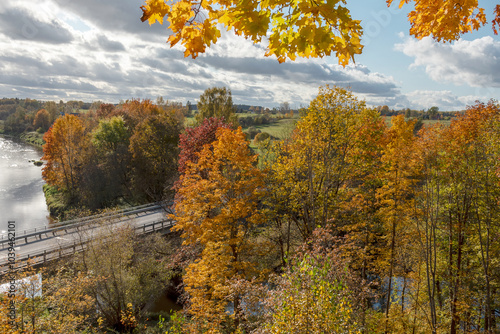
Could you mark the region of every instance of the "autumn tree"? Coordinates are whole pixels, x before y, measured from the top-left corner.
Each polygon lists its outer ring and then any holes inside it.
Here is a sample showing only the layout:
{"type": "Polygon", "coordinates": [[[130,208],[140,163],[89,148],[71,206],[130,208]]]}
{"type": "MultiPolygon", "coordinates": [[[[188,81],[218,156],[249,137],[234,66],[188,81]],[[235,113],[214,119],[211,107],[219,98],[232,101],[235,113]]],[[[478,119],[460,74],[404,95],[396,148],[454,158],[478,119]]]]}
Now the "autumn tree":
{"type": "Polygon", "coordinates": [[[251,257],[259,254],[259,250],[252,238],[252,232],[258,224],[262,223],[262,216],[258,210],[259,201],[264,187],[262,173],[254,165],[257,157],[251,155],[244,135],[240,129],[233,131],[221,127],[217,132],[217,140],[210,145],[205,145],[196,163],[188,163],[185,173],[181,176],[178,194],[179,199],[175,206],[175,218],[177,222],[173,229],[181,231],[185,244],[200,244],[202,251],[201,258],[188,266],[184,278],[185,288],[189,296],[189,311],[194,317],[198,332],[210,329],[215,333],[227,327],[236,329],[244,324],[244,318],[242,312],[242,299],[245,292],[232,289],[233,283],[238,280],[250,281],[253,276],[258,276],[258,269],[251,257]],[[229,314],[225,311],[229,306],[234,310],[229,314]],[[201,177],[202,172],[209,177],[201,177]]]}
{"type": "Polygon", "coordinates": [[[50,123],[52,124],[59,115],[58,114],[58,108],[57,104],[53,101],[49,101],[45,103],[44,108],[45,109],[46,109],[49,114],[50,117],[49,118],[50,123]]]}
{"type": "Polygon", "coordinates": [[[36,114],[33,123],[34,128],[36,129],[40,129],[44,132],[46,132],[50,126],[50,115],[48,111],[44,109],[40,109],[36,114]]]}
{"type": "Polygon", "coordinates": [[[105,327],[124,333],[132,332],[138,325],[145,314],[145,308],[152,297],[162,292],[166,286],[166,280],[168,276],[167,267],[159,264],[167,250],[166,242],[160,235],[138,236],[132,226],[124,225],[118,227],[109,225],[103,227],[98,234],[87,231],[81,231],[79,237],[83,239],[91,239],[76,256],[74,266],[75,270],[92,279],[92,283],[86,291],[95,301],[93,305],[94,314],[97,309],[105,327]]]}
{"type": "Polygon", "coordinates": [[[493,259],[499,256],[498,249],[491,241],[491,235],[497,233],[499,217],[496,203],[500,197],[498,173],[498,146],[500,134],[497,124],[500,110],[498,104],[492,101],[487,104],[478,103],[468,108],[464,115],[459,115],[448,128],[437,125],[431,128],[422,130],[416,149],[422,170],[421,189],[416,198],[416,227],[420,237],[423,271],[422,283],[425,293],[422,304],[426,301],[430,317],[429,332],[438,333],[440,328],[445,328],[451,333],[458,333],[461,328],[480,328],[488,333],[497,331],[497,321],[492,309],[498,307],[499,300],[492,295],[499,278],[490,271],[497,267],[493,259]],[[475,272],[474,277],[466,273],[475,272]]]}
{"type": "Polygon", "coordinates": [[[217,118],[224,118],[228,123],[237,124],[237,118],[235,115],[235,108],[233,104],[231,90],[225,87],[213,87],[205,90],[201,96],[197,105],[198,112],[195,117],[198,124],[200,124],[206,118],[214,117],[217,118]]]}
{"type": "Polygon", "coordinates": [[[188,162],[197,163],[198,159],[198,155],[202,150],[205,145],[209,145],[216,140],[216,133],[219,128],[224,128],[231,129],[230,125],[220,118],[211,117],[203,119],[200,125],[193,127],[186,128],[184,133],[180,134],[179,147],[180,151],[179,156],[179,165],[178,170],[180,174],[184,173],[187,167],[188,162]]]}
{"type": "Polygon", "coordinates": [[[124,120],[127,127],[132,130],[149,116],[153,116],[158,115],[163,112],[163,109],[154,104],[151,100],[138,100],[134,99],[126,102],[115,108],[107,105],[100,105],[105,109],[102,109],[102,113],[105,117],[114,116],[121,116],[124,120]]]}
{"type": "MultiPolygon", "coordinates": [[[[379,263],[386,269],[385,275],[388,281],[386,296],[386,307],[385,314],[387,324],[390,312],[394,275],[402,278],[406,284],[405,267],[411,270],[411,258],[404,253],[411,247],[410,237],[404,238],[405,234],[409,234],[407,227],[411,221],[411,213],[414,206],[413,200],[416,180],[413,174],[415,169],[414,164],[414,151],[413,147],[415,139],[413,130],[415,121],[405,121],[403,115],[392,117],[391,126],[386,132],[387,140],[381,159],[381,179],[384,185],[377,190],[377,197],[381,205],[379,213],[384,224],[385,234],[388,239],[384,260],[379,263]],[[403,238],[405,244],[401,244],[403,238]],[[395,261],[398,257],[401,261],[395,261]]],[[[389,332],[387,326],[385,332],[389,332]]]]}
{"type": "Polygon", "coordinates": [[[329,258],[320,258],[309,255],[305,255],[301,258],[294,260],[289,268],[287,268],[284,274],[273,282],[273,288],[269,292],[269,296],[265,303],[269,310],[268,321],[263,326],[262,332],[271,334],[304,333],[318,334],[329,333],[347,333],[351,334],[361,333],[359,324],[355,322],[352,293],[343,279],[332,267],[333,261],[329,258]]]}
{"type": "Polygon", "coordinates": [[[274,198],[269,206],[278,208],[285,219],[291,220],[298,230],[304,242],[308,239],[315,228],[332,223],[340,211],[342,201],[346,199],[348,195],[346,186],[359,168],[356,150],[357,137],[361,130],[379,116],[375,111],[366,108],[363,102],[357,100],[352,93],[342,88],[325,86],[320,88],[319,94],[311,103],[306,115],[299,121],[290,141],[285,141],[276,145],[270,156],[274,157],[268,165],[272,179],[268,183],[274,198]]]}
{"type": "Polygon", "coordinates": [[[98,118],[105,118],[112,114],[115,109],[115,106],[112,104],[100,103],[100,104],[96,110],[96,114],[98,118]]]}
{"type": "Polygon", "coordinates": [[[42,174],[44,179],[49,185],[57,187],[61,191],[66,194],[70,202],[76,199],[78,194],[78,189],[80,185],[80,172],[85,164],[86,154],[90,144],[90,140],[88,132],[83,123],[77,116],[71,115],[66,115],[58,119],[44,136],[45,144],[43,148],[44,152],[43,159],[47,161],[43,169],[42,174]]]}

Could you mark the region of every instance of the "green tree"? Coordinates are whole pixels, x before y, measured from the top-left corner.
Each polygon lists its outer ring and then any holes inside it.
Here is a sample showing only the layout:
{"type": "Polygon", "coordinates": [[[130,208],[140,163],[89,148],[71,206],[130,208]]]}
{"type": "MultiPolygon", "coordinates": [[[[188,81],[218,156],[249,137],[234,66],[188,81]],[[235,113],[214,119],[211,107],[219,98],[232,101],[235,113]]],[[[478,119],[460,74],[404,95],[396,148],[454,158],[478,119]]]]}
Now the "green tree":
{"type": "Polygon", "coordinates": [[[198,124],[202,123],[204,119],[213,117],[218,118],[224,118],[227,123],[237,124],[237,118],[235,114],[235,108],[233,104],[231,90],[225,87],[213,87],[205,90],[201,96],[197,104],[198,112],[195,117],[198,124]]]}
{"type": "Polygon", "coordinates": [[[113,204],[116,199],[126,195],[130,196],[130,178],[129,171],[131,156],[129,150],[130,132],[121,116],[116,116],[106,119],[100,120],[98,125],[93,131],[91,141],[95,153],[92,158],[96,162],[86,170],[86,187],[88,191],[89,202],[93,202],[92,207],[102,207],[113,204]]]}
{"type": "Polygon", "coordinates": [[[133,187],[140,198],[145,198],[149,200],[157,201],[162,199],[166,196],[171,196],[171,189],[177,177],[179,146],[179,136],[183,126],[172,112],[164,112],[158,115],[152,115],[143,120],[134,130],[133,134],[130,139],[130,144],[129,148],[132,155],[132,179],[133,187]]]}

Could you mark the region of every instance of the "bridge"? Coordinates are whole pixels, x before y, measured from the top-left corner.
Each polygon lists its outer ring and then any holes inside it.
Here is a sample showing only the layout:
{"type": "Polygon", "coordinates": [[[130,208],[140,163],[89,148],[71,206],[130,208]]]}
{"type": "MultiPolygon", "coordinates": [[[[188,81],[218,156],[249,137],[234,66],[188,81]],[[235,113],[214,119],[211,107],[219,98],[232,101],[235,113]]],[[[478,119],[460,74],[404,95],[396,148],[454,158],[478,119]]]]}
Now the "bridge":
{"type": "MultiPolygon", "coordinates": [[[[124,226],[129,226],[135,230],[137,234],[145,234],[160,231],[167,231],[173,224],[172,220],[168,218],[167,214],[171,213],[171,204],[161,203],[152,203],[92,216],[61,222],[47,226],[37,227],[22,231],[15,231],[14,245],[15,263],[16,268],[21,266],[30,258],[33,265],[40,264],[66,256],[71,255],[83,250],[87,242],[99,236],[111,233],[114,229],[124,226]]],[[[0,235],[0,279],[9,269],[9,249],[12,245],[7,232],[0,235]]]]}

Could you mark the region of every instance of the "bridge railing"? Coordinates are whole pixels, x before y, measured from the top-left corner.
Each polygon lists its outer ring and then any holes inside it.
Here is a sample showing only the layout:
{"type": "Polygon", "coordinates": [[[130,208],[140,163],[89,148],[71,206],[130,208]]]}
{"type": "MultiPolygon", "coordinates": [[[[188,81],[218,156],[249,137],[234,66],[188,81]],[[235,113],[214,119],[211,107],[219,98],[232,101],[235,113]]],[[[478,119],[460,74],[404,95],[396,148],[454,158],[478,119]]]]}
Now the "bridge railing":
{"type": "MultiPolygon", "coordinates": [[[[129,219],[131,215],[154,211],[167,207],[170,204],[159,203],[149,204],[115,211],[103,214],[95,215],[73,220],[62,222],[54,226],[30,229],[29,230],[25,230],[21,233],[15,233],[15,241],[24,239],[27,244],[27,238],[38,236],[40,240],[44,234],[47,235],[51,232],[54,237],[57,231],[73,229],[77,229],[82,226],[87,225],[96,224],[104,220],[108,220],[117,218],[121,221],[129,219]]],[[[2,235],[0,238],[0,247],[9,242],[7,235],[2,235]]]]}
{"type": "MultiPolygon", "coordinates": [[[[29,233],[43,230],[51,228],[56,228],[65,225],[70,225],[87,221],[92,221],[92,220],[108,218],[112,216],[127,214],[131,211],[144,208],[153,208],[157,209],[168,206],[169,204],[161,202],[155,202],[127,208],[102,213],[80,218],[54,223],[49,226],[39,226],[29,229],[24,230],[20,233],[23,235],[29,233]]],[[[0,240],[1,240],[7,237],[6,234],[0,234],[0,240]]]]}
{"type": "MultiPolygon", "coordinates": [[[[67,256],[75,254],[84,250],[86,246],[86,244],[95,239],[89,239],[89,240],[70,243],[65,243],[67,244],[47,248],[16,258],[16,265],[15,270],[21,270],[27,265],[27,261],[30,261],[31,265],[36,265],[67,256]]],[[[148,223],[133,227],[137,234],[146,234],[156,232],[173,226],[174,222],[169,219],[164,219],[162,220],[148,223]]],[[[0,262],[0,277],[9,270],[8,262],[5,259],[0,262]]]]}

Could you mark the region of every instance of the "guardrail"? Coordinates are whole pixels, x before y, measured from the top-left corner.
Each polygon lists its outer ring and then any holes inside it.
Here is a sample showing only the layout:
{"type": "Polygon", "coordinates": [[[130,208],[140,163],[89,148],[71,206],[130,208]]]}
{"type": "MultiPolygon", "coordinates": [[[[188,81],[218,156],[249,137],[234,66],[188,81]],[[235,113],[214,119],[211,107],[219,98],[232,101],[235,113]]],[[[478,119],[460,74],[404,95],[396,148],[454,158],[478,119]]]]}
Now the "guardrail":
{"type": "MultiPolygon", "coordinates": [[[[22,270],[27,264],[29,260],[31,265],[37,265],[68,256],[73,255],[84,250],[88,242],[93,240],[85,240],[87,241],[68,243],[70,244],[56,246],[48,248],[16,258],[16,262],[17,266],[13,270],[22,270]]],[[[133,227],[137,234],[146,234],[160,231],[173,226],[174,222],[169,219],[165,219],[153,222],[133,227]]],[[[2,261],[0,264],[0,279],[9,269],[8,261],[2,261]]]]}
{"type": "MultiPolygon", "coordinates": [[[[154,204],[148,204],[125,209],[103,214],[90,216],[79,219],[72,220],[59,223],[55,226],[45,227],[26,230],[20,234],[16,232],[15,241],[24,239],[25,243],[28,243],[28,238],[38,236],[40,240],[44,234],[47,235],[51,232],[53,237],[57,231],[73,229],[79,230],[79,227],[97,223],[103,220],[108,220],[118,218],[122,220],[122,221],[130,218],[128,217],[136,213],[137,217],[141,213],[162,209],[166,210],[169,204],[156,203],[154,204]]],[[[0,247],[9,242],[10,240],[6,238],[2,235],[0,239],[0,247]]]]}

